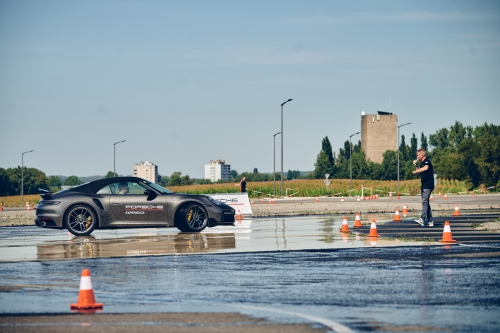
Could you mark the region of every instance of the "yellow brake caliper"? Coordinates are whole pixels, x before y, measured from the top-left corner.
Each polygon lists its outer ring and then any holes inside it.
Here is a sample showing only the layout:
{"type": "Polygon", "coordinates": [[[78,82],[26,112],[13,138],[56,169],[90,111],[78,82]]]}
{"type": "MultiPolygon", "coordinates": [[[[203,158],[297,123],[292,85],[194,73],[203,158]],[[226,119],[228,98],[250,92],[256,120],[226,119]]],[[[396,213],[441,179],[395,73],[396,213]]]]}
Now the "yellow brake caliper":
{"type": "Polygon", "coordinates": [[[92,221],[92,219],[90,215],[87,219],[85,227],[86,229],[89,228],[90,225],[92,221]]]}
{"type": "Polygon", "coordinates": [[[193,211],[191,208],[190,211],[188,213],[187,218],[188,222],[191,222],[192,217],[193,213],[193,211]]]}

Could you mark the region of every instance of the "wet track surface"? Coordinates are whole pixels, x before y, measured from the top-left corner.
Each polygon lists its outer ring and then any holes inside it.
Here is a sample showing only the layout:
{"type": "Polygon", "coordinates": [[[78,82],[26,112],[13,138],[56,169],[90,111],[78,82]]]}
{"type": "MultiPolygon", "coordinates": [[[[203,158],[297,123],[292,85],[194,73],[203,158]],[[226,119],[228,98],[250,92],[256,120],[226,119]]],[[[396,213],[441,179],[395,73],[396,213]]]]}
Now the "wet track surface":
{"type": "MultiPolygon", "coordinates": [[[[267,324],[259,324],[258,329],[269,330],[274,323],[299,323],[319,331],[434,332],[497,332],[500,325],[500,247],[499,234],[473,231],[469,226],[476,221],[494,219],[496,215],[453,218],[436,218],[436,228],[423,228],[409,221],[399,223],[381,222],[378,229],[382,237],[374,244],[364,236],[369,227],[343,237],[339,232],[341,216],[244,220],[233,229],[216,227],[200,234],[181,233],[174,229],[107,230],[96,232],[94,237],[72,237],[64,231],[22,227],[0,229],[0,272],[0,331],[34,328],[62,328],[64,332],[73,327],[59,324],[67,317],[59,317],[43,325],[25,324],[5,314],[69,314],[69,304],[76,301],[81,269],[90,268],[97,301],[105,304],[102,314],[136,313],[143,314],[216,312],[249,315],[226,327],[223,321],[192,326],[206,332],[207,328],[252,331],[254,318],[265,318],[267,324]],[[443,245],[436,242],[442,234],[444,220],[450,220],[454,237],[459,244],[443,245]],[[402,231],[408,236],[398,239],[402,231]],[[413,245],[395,247],[391,245],[413,245]]],[[[373,218],[388,221],[391,215],[361,215],[364,223],[373,218]]],[[[185,328],[182,323],[172,319],[169,325],[175,331],[185,328]]],[[[97,331],[109,330],[114,324],[96,325],[97,331]]],[[[140,317],[138,321],[142,330],[147,320],[140,317]]],[[[73,324],[78,319],[67,319],[73,324]]]]}

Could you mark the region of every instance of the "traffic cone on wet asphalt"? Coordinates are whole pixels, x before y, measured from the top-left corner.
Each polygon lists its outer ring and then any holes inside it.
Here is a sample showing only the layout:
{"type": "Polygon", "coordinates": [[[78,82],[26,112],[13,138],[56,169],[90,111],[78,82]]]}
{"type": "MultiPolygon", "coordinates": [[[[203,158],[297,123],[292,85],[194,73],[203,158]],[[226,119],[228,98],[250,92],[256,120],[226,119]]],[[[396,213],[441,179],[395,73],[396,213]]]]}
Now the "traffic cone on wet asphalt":
{"type": "Polygon", "coordinates": [[[453,212],[452,216],[461,216],[458,205],[457,203],[454,210],[454,214],[453,212]]]}
{"type": "Polygon", "coordinates": [[[474,192],[472,195],[472,198],[476,198],[476,194],[474,192]]]}
{"type": "Polygon", "coordinates": [[[360,201],[360,196],[358,196],[357,199],[357,201],[360,201]]]}
{"type": "Polygon", "coordinates": [[[342,195],[341,202],[344,202],[344,197],[342,195]]]}
{"type": "Polygon", "coordinates": [[[375,219],[372,219],[370,230],[368,237],[380,237],[380,236],[377,231],[375,219]]]}
{"type": "Polygon", "coordinates": [[[356,213],[355,221],[353,227],[356,228],[362,227],[362,222],[361,224],[359,213],[356,213]]]}
{"type": "Polygon", "coordinates": [[[343,220],[342,226],[340,232],[343,233],[348,233],[350,232],[348,226],[347,218],[344,215],[343,220]]]}
{"type": "Polygon", "coordinates": [[[441,197],[441,193],[439,191],[438,196],[439,197],[441,197]]]}
{"type": "Polygon", "coordinates": [[[389,198],[392,198],[392,192],[389,192],[389,198]]]}
{"type": "Polygon", "coordinates": [[[447,194],[444,194],[444,200],[447,200],[447,194]]]}
{"type": "Polygon", "coordinates": [[[319,202],[319,197],[316,197],[315,201],[318,202],[319,202]]]}
{"type": "Polygon", "coordinates": [[[77,303],[70,304],[70,308],[75,310],[84,309],[103,309],[103,303],[96,303],[95,300],[91,280],[90,273],[90,269],[83,269],[82,272],[79,291],[78,299],[77,303]]]}
{"type": "Polygon", "coordinates": [[[238,210],[237,213],[237,220],[242,220],[242,216],[240,210],[238,210]]]}
{"type": "Polygon", "coordinates": [[[433,196],[431,194],[430,198],[430,201],[433,201],[433,196]]]}
{"type": "Polygon", "coordinates": [[[344,243],[347,243],[349,238],[349,235],[346,233],[342,233],[342,236],[341,236],[344,243]]]}
{"type": "Polygon", "coordinates": [[[395,214],[393,221],[394,222],[400,222],[402,221],[400,217],[400,213],[398,209],[396,209],[395,214]]]}
{"type": "Polygon", "coordinates": [[[404,204],[402,213],[404,217],[406,217],[408,213],[407,206],[408,205],[404,204]]]}
{"type": "Polygon", "coordinates": [[[264,202],[264,198],[262,198],[261,201],[262,205],[264,202]]]}
{"type": "Polygon", "coordinates": [[[3,203],[1,203],[0,206],[0,211],[3,211],[3,203]]]}
{"type": "Polygon", "coordinates": [[[26,210],[28,210],[28,212],[31,208],[29,202],[26,202],[26,210]]]}
{"type": "Polygon", "coordinates": [[[446,220],[444,227],[442,239],[441,238],[440,242],[453,243],[457,241],[455,240],[453,240],[452,237],[450,223],[447,221],[446,220]]]}
{"type": "Polygon", "coordinates": [[[254,203],[253,199],[251,202],[252,206],[254,203]]]}

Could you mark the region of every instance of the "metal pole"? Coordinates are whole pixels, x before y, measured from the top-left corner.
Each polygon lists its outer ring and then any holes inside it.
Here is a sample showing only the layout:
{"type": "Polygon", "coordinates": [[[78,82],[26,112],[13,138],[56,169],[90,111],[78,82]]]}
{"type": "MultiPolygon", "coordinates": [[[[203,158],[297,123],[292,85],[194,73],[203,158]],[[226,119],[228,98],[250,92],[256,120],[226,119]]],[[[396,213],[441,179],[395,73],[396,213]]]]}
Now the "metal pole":
{"type": "Polygon", "coordinates": [[[359,134],[361,132],[358,132],[351,135],[350,136],[349,142],[350,146],[350,190],[352,190],[352,161],[351,157],[352,151],[352,145],[351,140],[352,136],[359,134]]]}
{"type": "Polygon", "coordinates": [[[114,145],[114,168],[113,172],[115,177],[117,176],[116,173],[116,145],[120,143],[127,141],[125,140],[121,140],[123,141],[115,142],[114,145]]]}
{"type": "Polygon", "coordinates": [[[23,205],[24,201],[24,154],[26,154],[34,151],[35,150],[31,150],[22,153],[22,181],[21,190],[22,200],[21,202],[23,205]]]}
{"type": "Polygon", "coordinates": [[[274,141],[274,147],[273,164],[273,171],[274,187],[274,197],[276,197],[276,188],[275,171],[275,136],[281,133],[282,132],[277,132],[279,133],[274,134],[273,143],[274,141]]]}
{"type": "Polygon", "coordinates": [[[399,197],[400,193],[400,156],[399,158],[400,150],[400,142],[399,144],[400,136],[400,127],[411,124],[412,123],[407,123],[398,126],[398,130],[397,151],[397,194],[399,197]]]}
{"type": "Polygon", "coordinates": [[[293,100],[294,99],[288,99],[288,100],[282,103],[281,106],[281,197],[283,197],[283,105],[293,100]]]}

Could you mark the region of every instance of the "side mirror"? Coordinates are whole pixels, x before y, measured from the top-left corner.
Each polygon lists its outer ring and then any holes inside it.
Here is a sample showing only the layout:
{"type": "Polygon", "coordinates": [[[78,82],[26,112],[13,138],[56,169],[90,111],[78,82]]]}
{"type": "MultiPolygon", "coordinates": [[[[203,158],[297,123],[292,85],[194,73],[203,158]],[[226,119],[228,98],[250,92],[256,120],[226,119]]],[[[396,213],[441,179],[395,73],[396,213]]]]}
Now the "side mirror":
{"type": "Polygon", "coordinates": [[[154,191],[147,189],[143,192],[145,193],[143,194],[148,196],[147,200],[150,201],[156,198],[157,196],[157,195],[154,191]]]}

